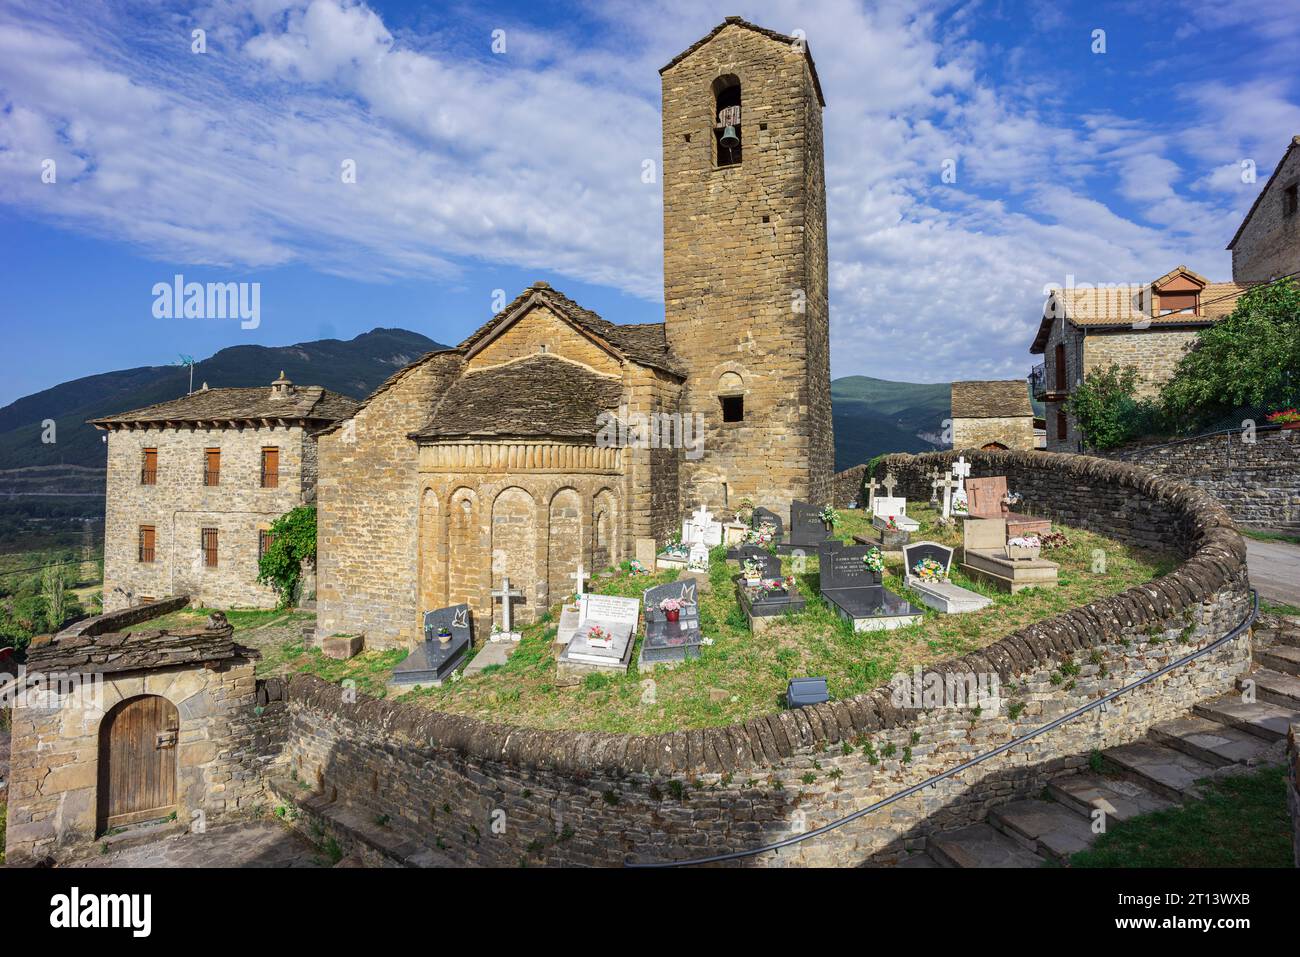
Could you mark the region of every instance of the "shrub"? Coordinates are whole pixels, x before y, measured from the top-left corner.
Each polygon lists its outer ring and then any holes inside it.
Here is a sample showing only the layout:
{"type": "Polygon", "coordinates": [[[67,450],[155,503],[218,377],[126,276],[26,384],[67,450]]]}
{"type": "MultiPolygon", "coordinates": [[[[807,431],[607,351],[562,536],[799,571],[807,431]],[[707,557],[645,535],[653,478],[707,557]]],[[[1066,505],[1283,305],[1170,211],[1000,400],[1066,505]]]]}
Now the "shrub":
{"type": "Polygon", "coordinates": [[[315,506],[299,506],[277,519],[272,525],[269,531],[271,541],[259,560],[258,582],[275,587],[279,595],[281,608],[293,603],[301,576],[303,561],[314,561],[316,556],[317,522],[315,506]]]}
{"type": "Polygon", "coordinates": [[[1089,448],[1100,451],[1114,448],[1139,435],[1160,430],[1159,406],[1154,402],[1136,397],[1139,374],[1135,366],[1112,365],[1089,373],[1066,402],[1066,409],[1077,421],[1089,448]]]}

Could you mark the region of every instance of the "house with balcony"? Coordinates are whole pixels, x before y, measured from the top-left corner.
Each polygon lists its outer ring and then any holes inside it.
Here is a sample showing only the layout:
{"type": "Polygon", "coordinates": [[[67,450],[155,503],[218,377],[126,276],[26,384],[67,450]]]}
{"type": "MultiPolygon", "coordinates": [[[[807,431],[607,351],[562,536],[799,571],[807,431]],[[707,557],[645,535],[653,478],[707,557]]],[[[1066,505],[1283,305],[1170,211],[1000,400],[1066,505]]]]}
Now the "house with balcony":
{"type": "Polygon", "coordinates": [[[105,432],[108,447],[103,588],[104,610],[111,611],[172,595],[187,594],[207,606],[222,608],[274,608],[278,597],[273,589],[257,582],[259,557],[270,543],[269,530],[275,519],[297,506],[315,502],[317,479],[316,432],[354,414],[354,400],[318,386],[297,387],[282,374],[269,388],[202,388],[179,399],[92,420],[90,424],[105,432]]]}
{"type": "Polygon", "coordinates": [[[1182,265],[1149,283],[1082,284],[1055,290],[1045,304],[1039,328],[1029,352],[1045,357],[1030,373],[1031,394],[1044,404],[1048,451],[1082,451],[1082,436],[1066,408],[1066,402],[1088,373],[1114,364],[1135,367],[1139,375],[1139,395],[1155,396],[1172,375],[1178,362],[1200,331],[1232,313],[1238,299],[1253,282],[1214,282],[1182,265]]]}

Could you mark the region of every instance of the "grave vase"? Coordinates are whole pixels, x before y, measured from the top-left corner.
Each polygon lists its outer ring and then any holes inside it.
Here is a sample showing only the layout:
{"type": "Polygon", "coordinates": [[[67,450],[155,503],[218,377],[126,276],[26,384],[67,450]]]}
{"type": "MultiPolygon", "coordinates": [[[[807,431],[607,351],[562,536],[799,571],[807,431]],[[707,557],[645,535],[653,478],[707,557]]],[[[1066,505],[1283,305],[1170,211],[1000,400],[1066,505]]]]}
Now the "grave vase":
{"type": "Polygon", "coordinates": [[[672,609],[670,610],[665,610],[665,617],[668,622],[677,622],[680,618],[680,609],[672,609]]]}

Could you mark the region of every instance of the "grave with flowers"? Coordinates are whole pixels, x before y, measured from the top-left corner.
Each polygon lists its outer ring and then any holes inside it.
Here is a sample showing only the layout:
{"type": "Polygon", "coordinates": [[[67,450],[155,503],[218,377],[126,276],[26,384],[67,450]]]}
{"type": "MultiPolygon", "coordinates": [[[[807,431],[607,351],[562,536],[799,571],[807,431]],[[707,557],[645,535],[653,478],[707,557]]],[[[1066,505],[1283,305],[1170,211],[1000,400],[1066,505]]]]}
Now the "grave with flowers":
{"type": "Polygon", "coordinates": [[[781,558],[759,550],[756,554],[741,558],[741,573],[735,577],[738,602],[748,621],[752,632],[760,632],[784,615],[802,613],[806,608],[806,600],[800,593],[793,575],[783,575],[781,558]]]}
{"type": "Polygon", "coordinates": [[[954,549],[936,542],[926,541],[909,545],[903,549],[906,584],[924,605],[946,614],[956,614],[977,611],[992,604],[992,599],[952,583],[949,578],[954,549]]]}
{"type": "Polygon", "coordinates": [[[855,631],[890,630],[916,623],[923,618],[924,612],[900,596],[886,589],[883,584],[884,556],[879,547],[867,545],[846,545],[836,542],[827,542],[819,550],[821,595],[824,602],[844,620],[851,622],[855,631]]]}

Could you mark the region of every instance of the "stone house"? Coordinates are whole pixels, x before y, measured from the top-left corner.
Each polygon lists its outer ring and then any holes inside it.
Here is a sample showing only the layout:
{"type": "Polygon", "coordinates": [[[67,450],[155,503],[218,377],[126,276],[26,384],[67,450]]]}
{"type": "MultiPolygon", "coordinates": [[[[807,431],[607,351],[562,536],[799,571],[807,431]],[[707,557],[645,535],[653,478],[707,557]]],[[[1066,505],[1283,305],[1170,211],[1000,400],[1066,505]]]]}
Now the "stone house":
{"type": "Polygon", "coordinates": [[[1033,450],[1035,446],[1034,419],[1026,385],[1023,380],[976,380],[952,382],[951,390],[952,445],[954,449],[976,448],[986,450],[1033,450]]]}
{"type": "Polygon", "coordinates": [[[501,610],[492,595],[506,579],[524,594],[515,619],[526,623],[574,590],[579,563],[587,574],[663,545],[692,506],[735,509],[744,497],[781,511],[795,498],[828,502],[833,464],[829,379],[826,219],[820,84],[806,43],[731,17],[662,68],[665,322],[618,326],[539,281],[457,346],[422,357],[389,379],[350,416],[320,436],[318,635],[363,635],[370,647],[400,646],[418,638],[422,611],[465,601],[472,607],[479,635],[501,610]]]}
{"type": "Polygon", "coordinates": [[[1139,373],[1139,395],[1156,396],[1161,385],[1171,377],[1180,358],[1200,331],[1231,313],[1239,297],[1250,287],[1249,282],[1212,282],[1182,265],[1150,283],[1078,285],[1052,291],[1046,302],[1031,354],[1044,356],[1044,361],[1032,369],[1029,382],[1035,399],[1045,402],[1048,451],[1081,451],[1083,438],[1064,404],[1089,372],[1115,364],[1136,367],[1139,373]]]}
{"type": "MultiPolygon", "coordinates": [[[[178,828],[200,828],[233,815],[249,815],[265,793],[252,752],[256,750],[254,659],[258,653],[235,643],[231,627],[218,612],[205,627],[174,632],[152,631],[63,634],[29,650],[27,668],[12,711],[12,763],[8,793],[6,857],[11,865],[83,853],[96,837],[117,828],[172,818],[178,828]]],[[[112,615],[91,622],[109,623],[112,615]]]]}
{"type": "Polygon", "coordinates": [[[1232,252],[1232,271],[1234,281],[1241,283],[1267,281],[1283,276],[1300,275],[1300,135],[1293,137],[1286,151],[1245,217],[1227,248],[1232,252]]]}
{"type": "Polygon", "coordinates": [[[316,499],[317,471],[316,431],[354,412],[356,401],[317,386],[298,387],[282,375],[270,387],[201,389],[185,397],[90,421],[105,433],[108,446],[103,591],[105,612],[182,593],[213,607],[275,607],[275,590],[257,583],[258,562],[271,522],[288,511],[316,499]]]}

